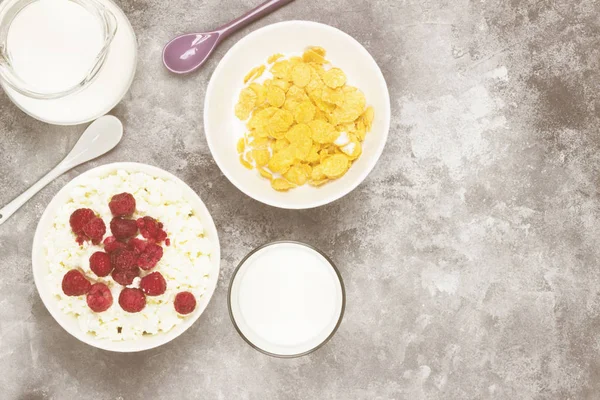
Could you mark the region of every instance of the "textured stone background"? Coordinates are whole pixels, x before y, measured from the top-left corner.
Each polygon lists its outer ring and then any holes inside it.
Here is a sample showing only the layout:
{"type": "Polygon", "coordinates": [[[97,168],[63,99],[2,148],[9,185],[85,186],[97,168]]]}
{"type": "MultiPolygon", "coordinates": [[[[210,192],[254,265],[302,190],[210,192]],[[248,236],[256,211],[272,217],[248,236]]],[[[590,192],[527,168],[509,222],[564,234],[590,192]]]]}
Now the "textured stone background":
{"type": "MultiPolygon", "coordinates": [[[[4,399],[132,399],[137,398],[284,399],[600,399],[600,228],[599,219],[600,119],[600,5],[594,0],[487,1],[449,0],[313,1],[299,0],[228,39],[200,72],[183,78],[169,75],[160,63],[161,46],[176,33],[210,28],[234,18],[259,0],[197,1],[120,0],[138,35],[140,57],[137,76],[130,93],[114,111],[127,128],[124,140],[115,151],[56,180],[0,228],[0,397],[4,399]],[[184,336],[158,349],[131,356],[100,351],[76,341],[58,326],[42,305],[32,281],[30,249],[36,222],[53,195],[72,178],[93,166],[115,161],[137,161],[156,165],[180,176],[199,193],[211,210],[220,231],[223,256],[219,288],[205,314],[184,336]],[[316,20],[338,27],[361,41],[381,66],[391,91],[393,120],[388,144],[376,169],[356,191],[329,206],[307,211],[283,211],[259,204],[236,190],[223,176],[210,156],[201,127],[204,90],[218,61],[236,40],[263,25],[290,19],[316,20]],[[245,253],[260,243],[280,238],[299,239],[319,246],[336,260],[345,278],[349,302],[342,328],[326,347],[308,357],[292,360],[272,359],[253,350],[238,337],[227,316],[226,291],[232,270],[245,253]]],[[[24,115],[0,94],[0,204],[6,203],[55,165],[74,144],[83,127],[50,127],[24,115]]]]}

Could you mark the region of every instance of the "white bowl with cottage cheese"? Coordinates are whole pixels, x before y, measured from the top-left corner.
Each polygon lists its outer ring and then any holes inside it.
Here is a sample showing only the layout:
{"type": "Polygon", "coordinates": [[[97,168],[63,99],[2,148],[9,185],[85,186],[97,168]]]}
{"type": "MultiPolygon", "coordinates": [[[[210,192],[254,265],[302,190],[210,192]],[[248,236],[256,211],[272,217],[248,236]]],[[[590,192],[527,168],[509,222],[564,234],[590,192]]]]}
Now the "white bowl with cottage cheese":
{"type": "MultiPolygon", "coordinates": [[[[205,309],[216,287],[219,272],[220,250],[216,227],[205,205],[191,188],[175,176],[158,168],[138,163],[114,163],[92,169],[72,180],[54,197],[42,215],[35,234],[32,251],[33,273],[38,292],[48,311],[65,330],[83,342],[102,349],[121,352],[141,351],[159,346],[177,337],[193,324],[205,309]],[[170,246],[163,245],[164,256],[151,271],[142,271],[142,275],[157,271],[161,273],[167,282],[167,291],[159,296],[147,296],[145,309],[137,313],[129,313],[121,309],[118,302],[120,291],[124,288],[109,277],[98,277],[89,269],[89,257],[96,251],[101,251],[104,247],[86,242],[82,247],[77,244],[69,223],[70,214],[78,208],[90,208],[100,215],[108,229],[105,238],[111,234],[109,225],[112,217],[108,204],[112,196],[124,192],[132,193],[136,200],[136,212],[133,217],[151,216],[162,222],[170,240],[170,246]],[[101,281],[110,287],[113,298],[113,305],[105,312],[95,313],[87,305],[85,296],[66,296],[61,287],[63,275],[73,268],[80,268],[92,283],[101,281]],[[197,302],[195,310],[187,315],[178,315],[173,304],[174,296],[181,291],[193,292],[197,302]]],[[[130,287],[138,287],[140,278],[136,278],[130,287]]]]}

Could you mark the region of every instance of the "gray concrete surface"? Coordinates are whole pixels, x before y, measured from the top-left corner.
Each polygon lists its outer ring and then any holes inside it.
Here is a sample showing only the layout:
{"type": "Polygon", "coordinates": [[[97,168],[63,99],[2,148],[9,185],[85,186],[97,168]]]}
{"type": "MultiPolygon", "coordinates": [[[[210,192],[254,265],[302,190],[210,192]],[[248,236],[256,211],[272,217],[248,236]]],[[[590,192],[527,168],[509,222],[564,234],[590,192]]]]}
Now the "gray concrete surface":
{"type": "MultiPolygon", "coordinates": [[[[512,399],[600,399],[600,226],[599,222],[600,118],[600,5],[595,0],[485,1],[357,0],[297,1],[227,40],[199,73],[182,78],[168,74],[160,63],[161,46],[176,33],[215,27],[256,4],[258,0],[195,1],[120,0],[138,35],[140,58],[137,77],[129,94],[114,111],[127,128],[124,140],[115,151],[56,180],[0,228],[0,399],[512,399]],[[220,232],[223,258],[218,290],[205,314],[184,336],[158,349],[139,354],[115,354],[91,348],[67,335],[44,309],[32,281],[30,249],[36,223],[51,197],[68,181],[88,168],[113,161],[142,161],[171,171],[189,183],[208,204],[220,232]],[[307,211],[283,211],[259,204],[235,189],[222,175],[210,155],[201,128],[204,91],[217,62],[235,41],[260,26],[288,19],[316,20],[338,27],[362,42],[380,64],[391,91],[393,120],[388,145],[375,170],[356,191],[329,206],[307,211]],[[321,247],[336,260],[345,278],[349,300],[346,317],[337,335],[325,348],[307,357],[291,360],[272,359],[253,350],[236,334],[227,316],[226,291],[233,268],[245,253],[260,243],[283,238],[303,240],[321,247]]],[[[24,115],[0,94],[0,204],[6,203],[45,173],[67,153],[84,127],[50,127],[24,115]]]]}

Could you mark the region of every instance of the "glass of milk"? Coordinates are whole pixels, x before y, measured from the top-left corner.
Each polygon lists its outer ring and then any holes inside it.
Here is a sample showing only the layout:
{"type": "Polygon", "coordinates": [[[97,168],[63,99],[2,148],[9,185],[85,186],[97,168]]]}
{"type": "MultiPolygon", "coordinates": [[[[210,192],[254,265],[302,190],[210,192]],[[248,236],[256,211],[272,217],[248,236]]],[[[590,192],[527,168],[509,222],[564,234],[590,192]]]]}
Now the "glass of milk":
{"type": "Polygon", "coordinates": [[[108,10],[98,0],[5,0],[0,6],[0,81],[24,96],[36,99],[59,99],[73,94],[89,86],[102,69],[117,29],[117,20],[114,14],[108,10]]]}
{"type": "Polygon", "coordinates": [[[324,345],[336,332],[342,321],[346,302],[344,285],[339,271],[331,260],[324,253],[309,245],[293,241],[278,241],[259,247],[246,256],[240,263],[234,272],[230,285],[228,302],[231,319],[237,331],[248,344],[267,355],[284,358],[298,357],[311,353],[324,345]]]}

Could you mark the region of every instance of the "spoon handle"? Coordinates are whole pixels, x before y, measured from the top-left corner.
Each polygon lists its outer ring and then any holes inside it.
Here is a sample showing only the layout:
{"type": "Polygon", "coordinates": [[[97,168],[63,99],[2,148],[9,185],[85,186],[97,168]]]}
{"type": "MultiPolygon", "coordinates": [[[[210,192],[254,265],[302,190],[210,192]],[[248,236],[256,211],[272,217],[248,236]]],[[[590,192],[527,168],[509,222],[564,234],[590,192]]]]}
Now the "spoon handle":
{"type": "Polygon", "coordinates": [[[0,209],[0,226],[16,211],[24,204],[49,183],[60,175],[81,164],[96,158],[106,153],[115,147],[122,138],[123,128],[121,123],[116,117],[107,115],[99,118],[88,126],[68,155],[53,169],[27,190],[5,206],[0,209]]]}
{"type": "Polygon", "coordinates": [[[28,189],[5,206],[0,209],[0,226],[15,212],[37,193],[56,178],[71,168],[65,168],[63,162],[62,162],[28,189]]]}
{"type": "Polygon", "coordinates": [[[217,30],[223,38],[249,24],[271,13],[281,7],[295,0],[268,0],[260,5],[234,20],[219,28],[217,30]]]}

